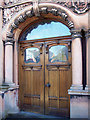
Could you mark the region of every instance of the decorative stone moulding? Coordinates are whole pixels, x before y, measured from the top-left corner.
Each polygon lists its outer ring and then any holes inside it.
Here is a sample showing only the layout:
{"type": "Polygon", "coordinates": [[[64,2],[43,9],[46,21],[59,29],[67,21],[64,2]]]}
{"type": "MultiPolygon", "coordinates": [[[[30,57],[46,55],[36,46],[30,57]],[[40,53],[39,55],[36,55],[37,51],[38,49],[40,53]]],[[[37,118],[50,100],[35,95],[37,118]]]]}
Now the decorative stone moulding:
{"type": "Polygon", "coordinates": [[[90,9],[90,2],[87,0],[83,0],[83,3],[82,0],[39,0],[40,4],[42,2],[48,2],[60,4],[62,6],[66,7],[70,9],[74,12],[78,14],[82,14],[86,12],[90,9]]]}
{"type": "MultiPolygon", "coordinates": [[[[40,16],[39,11],[40,11],[38,6],[40,2],[41,3],[43,2],[54,3],[60,5],[64,7],[66,7],[70,9],[74,12],[78,14],[82,14],[88,11],[89,9],[90,11],[90,2],[86,0],[83,2],[81,1],[83,0],[76,0],[78,1],[71,0],[67,1],[67,0],[62,1],[64,0],[4,0],[4,5],[3,10],[4,16],[3,21],[5,25],[12,17],[15,13],[23,9],[28,6],[33,5],[33,9],[35,14],[37,15],[35,16],[40,16]]],[[[52,12],[55,14],[57,14],[57,10],[53,9],[52,12]]],[[[44,10],[43,11],[46,9],[44,8],[43,8],[44,10]]]]}
{"type": "Polygon", "coordinates": [[[30,3],[27,3],[19,5],[18,4],[14,6],[5,8],[3,11],[4,16],[3,19],[3,23],[6,24],[12,17],[14,15],[21,10],[27,7],[27,6],[31,6],[32,4],[32,2],[28,2],[30,3]]]}
{"type": "Polygon", "coordinates": [[[59,16],[65,21],[68,23],[68,27],[71,29],[74,28],[74,24],[73,23],[68,16],[65,11],[60,9],[60,8],[53,7],[53,8],[49,6],[50,7],[44,7],[46,6],[40,7],[38,4],[34,9],[33,5],[30,9],[31,10],[25,10],[24,13],[21,14],[17,17],[16,18],[13,23],[12,23],[10,27],[10,32],[9,30],[10,35],[10,37],[8,33],[8,36],[7,36],[10,40],[11,36],[10,38],[11,35],[14,36],[13,34],[13,30],[17,28],[18,28],[18,26],[19,24],[24,22],[26,19],[27,18],[31,18],[33,16],[37,16],[35,17],[40,16],[40,14],[44,13],[45,14],[51,13],[55,16],[59,16]]]}

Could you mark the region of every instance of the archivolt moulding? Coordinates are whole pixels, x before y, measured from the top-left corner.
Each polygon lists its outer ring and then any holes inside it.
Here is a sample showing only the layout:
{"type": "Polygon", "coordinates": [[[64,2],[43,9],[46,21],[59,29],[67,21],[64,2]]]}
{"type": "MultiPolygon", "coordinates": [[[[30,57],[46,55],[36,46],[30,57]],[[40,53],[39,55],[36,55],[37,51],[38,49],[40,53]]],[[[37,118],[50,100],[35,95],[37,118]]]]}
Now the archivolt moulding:
{"type": "Polygon", "coordinates": [[[62,9],[58,7],[57,8],[55,3],[55,7],[53,3],[53,9],[52,6],[48,5],[50,6],[44,6],[46,5],[40,6],[39,4],[37,5],[36,3],[36,7],[33,7],[32,5],[31,9],[27,10],[26,8],[23,14],[22,12],[18,17],[15,18],[13,23],[10,25],[9,30],[7,33],[6,37],[8,37],[5,39],[9,40],[13,38],[14,38],[13,30],[14,31],[17,27],[18,29],[18,25],[23,22],[26,22],[24,21],[28,18],[31,18],[33,16],[40,16],[41,12],[42,13],[46,14],[51,13],[55,16],[59,16],[65,21],[68,23],[68,27],[71,29],[74,28],[74,24],[73,23],[70,19],[68,15],[69,14],[66,14],[65,10],[62,9]]]}

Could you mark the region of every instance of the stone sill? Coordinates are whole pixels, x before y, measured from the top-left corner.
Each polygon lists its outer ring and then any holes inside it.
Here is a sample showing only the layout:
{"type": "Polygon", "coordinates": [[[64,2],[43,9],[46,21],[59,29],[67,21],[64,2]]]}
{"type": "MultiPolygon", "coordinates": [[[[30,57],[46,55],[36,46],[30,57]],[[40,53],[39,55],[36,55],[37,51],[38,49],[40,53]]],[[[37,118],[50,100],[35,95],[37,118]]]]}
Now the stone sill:
{"type": "Polygon", "coordinates": [[[68,92],[69,95],[84,95],[89,96],[90,94],[90,90],[76,90],[72,89],[74,90],[69,89],[68,92]]]}

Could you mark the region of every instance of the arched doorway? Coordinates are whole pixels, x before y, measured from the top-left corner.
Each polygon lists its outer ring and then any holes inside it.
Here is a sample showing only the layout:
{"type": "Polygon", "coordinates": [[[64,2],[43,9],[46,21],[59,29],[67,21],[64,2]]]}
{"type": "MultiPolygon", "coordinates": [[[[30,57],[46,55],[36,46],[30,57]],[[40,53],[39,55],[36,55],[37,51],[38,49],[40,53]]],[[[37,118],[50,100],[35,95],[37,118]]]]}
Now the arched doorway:
{"type": "Polygon", "coordinates": [[[68,89],[70,88],[71,84],[71,38],[69,30],[65,25],[59,22],[52,21],[48,20],[49,21],[43,21],[34,25],[30,26],[22,35],[19,41],[19,86],[20,84],[19,92],[20,108],[23,110],[34,112],[38,112],[40,113],[61,116],[69,116],[69,100],[68,89]]]}

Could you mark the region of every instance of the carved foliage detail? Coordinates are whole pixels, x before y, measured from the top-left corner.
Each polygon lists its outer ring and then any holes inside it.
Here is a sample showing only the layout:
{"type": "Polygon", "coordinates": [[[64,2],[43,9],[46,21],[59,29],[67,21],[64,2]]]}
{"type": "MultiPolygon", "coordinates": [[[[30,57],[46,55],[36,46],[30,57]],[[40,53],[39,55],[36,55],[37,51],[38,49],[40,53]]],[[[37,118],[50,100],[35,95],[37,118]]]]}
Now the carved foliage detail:
{"type": "Polygon", "coordinates": [[[4,15],[3,20],[4,25],[5,24],[11,19],[14,14],[26,7],[32,4],[30,3],[25,3],[27,4],[23,4],[18,6],[18,5],[13,7],[7,8],[5,8],[3,12],[4,15]]]}

